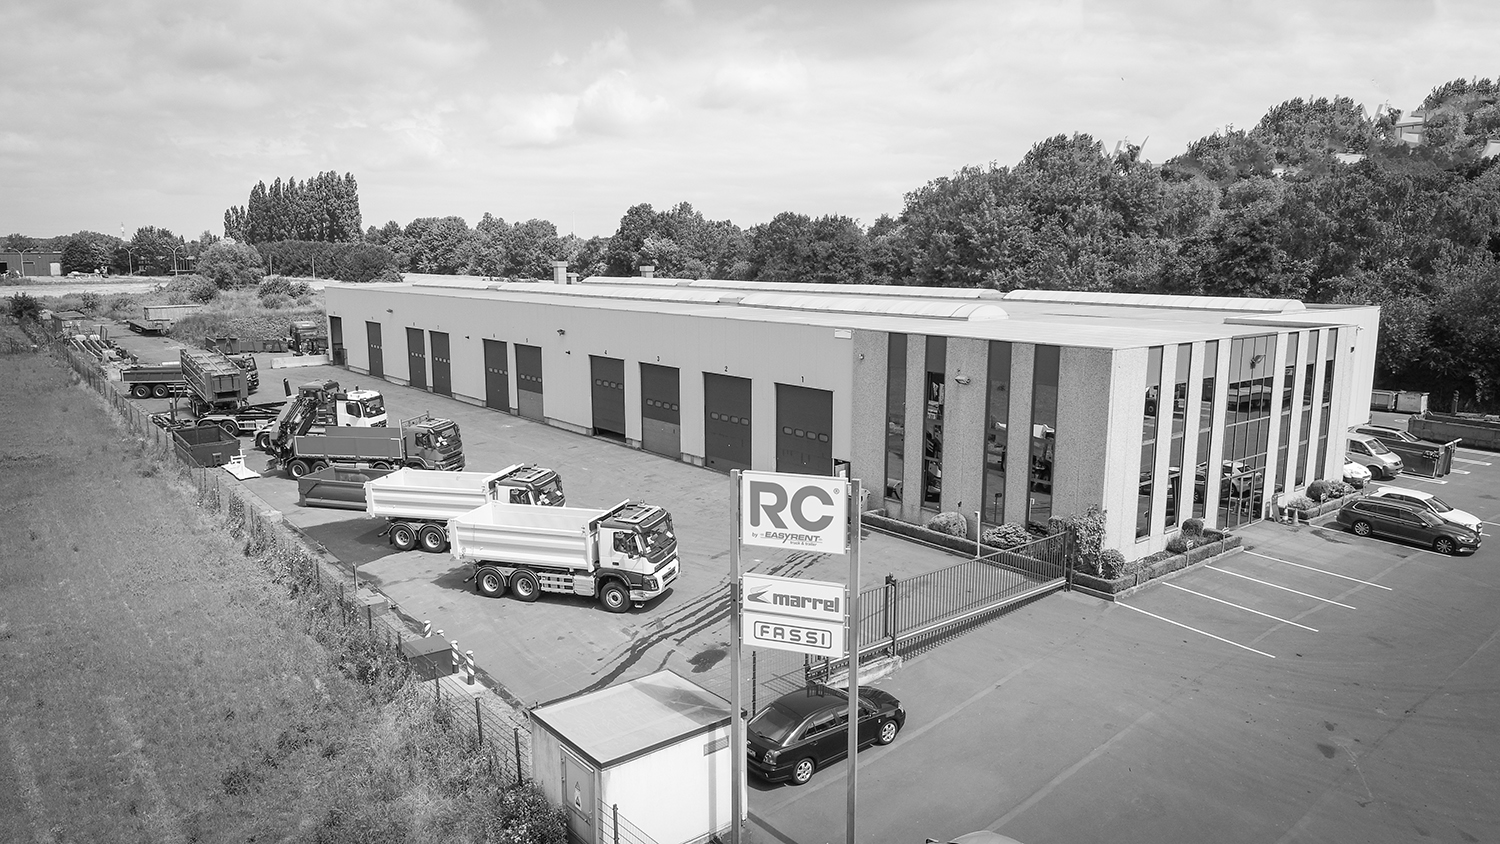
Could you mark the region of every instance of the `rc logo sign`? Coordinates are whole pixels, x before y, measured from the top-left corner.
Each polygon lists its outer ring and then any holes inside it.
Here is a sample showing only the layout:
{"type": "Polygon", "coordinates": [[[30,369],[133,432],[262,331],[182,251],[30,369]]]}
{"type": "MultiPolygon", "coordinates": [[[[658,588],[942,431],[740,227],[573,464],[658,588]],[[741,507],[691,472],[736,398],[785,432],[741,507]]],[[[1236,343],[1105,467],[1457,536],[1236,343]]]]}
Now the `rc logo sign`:
{"type": "Polygon", "coordinates": [[[746,471],[740,475],[741,538],[742,544],[839,554],[847,552],[849,483],[845,478],[746,471]]]}

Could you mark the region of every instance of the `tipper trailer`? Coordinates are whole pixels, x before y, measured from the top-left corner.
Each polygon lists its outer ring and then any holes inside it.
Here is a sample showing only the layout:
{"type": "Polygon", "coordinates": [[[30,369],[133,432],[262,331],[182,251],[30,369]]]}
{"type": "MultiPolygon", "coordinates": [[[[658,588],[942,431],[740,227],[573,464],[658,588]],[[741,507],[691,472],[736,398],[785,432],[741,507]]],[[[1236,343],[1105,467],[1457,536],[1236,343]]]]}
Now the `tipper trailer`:
{"type": "Polygon", "coordinates": [[[128,385],[127,389],[132,396],[138,399],[165,398],[185,388],[181,364],[180,361],[157,364],[140,364],[123,367],[120,372],[122,382],[128,385]]]}
{"type": "Polygon", "coordinates": [[[472,567],[476,592],[496,598],[508,591],[521,602],[535,601],[541,591],[595,597],[610,612],[621,612],[661,595],[679,575],[679,556],[670,514],[662,507],[626,501],[608,509],[532,506],[491,501],[449,522],[448,533],[453,558],[472,567]]]}
{"type": "Polygon", "coordinates": [[[405,551],[417,547],[432,553],[441,553],[449,548],[448,521],[491,501],[528,505],[563,506],[565,502],[561,479],[555,471],[527,464],[517,464],[495,473],[435,471],[405,467],[365,483],[365,509],[369,515],[387,520],[388,526],[383,533],[398,550],[405,551]]]}

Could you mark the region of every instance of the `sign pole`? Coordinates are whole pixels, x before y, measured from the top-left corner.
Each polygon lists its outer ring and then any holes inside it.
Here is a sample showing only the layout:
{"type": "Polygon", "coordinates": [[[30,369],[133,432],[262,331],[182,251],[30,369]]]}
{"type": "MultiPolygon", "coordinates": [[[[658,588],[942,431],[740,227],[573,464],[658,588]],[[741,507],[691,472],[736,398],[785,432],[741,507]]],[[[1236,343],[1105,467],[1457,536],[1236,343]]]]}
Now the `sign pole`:
{"type": "Polygon", "coordinates": [[[848,548],[849,570],[846,645],[849,654],[848,665],[848,716],[847,727],[848,749],[847,844],[856,844],[857,764],[859,716],[859,672],[860,650],[859,634],[860,560],[860,538],[862,515],[862,485],[860,480],[852,479],[848,505],[850,530],[848,548]]]}
{"type": "Polygon", "coordinates": [[[741,715],[742,706],[741,677],[741,652],[742,648],[740,531],[741,495],[740,470],[732,470],[731,477],[729,572],[730,633],[731,728],[730,732],[731,764],[731,844],[742,844],[741,818],[745,815],[742,796],[746,778],[746,763],[747,741],[745,733],[745,722],[741,715]]]}

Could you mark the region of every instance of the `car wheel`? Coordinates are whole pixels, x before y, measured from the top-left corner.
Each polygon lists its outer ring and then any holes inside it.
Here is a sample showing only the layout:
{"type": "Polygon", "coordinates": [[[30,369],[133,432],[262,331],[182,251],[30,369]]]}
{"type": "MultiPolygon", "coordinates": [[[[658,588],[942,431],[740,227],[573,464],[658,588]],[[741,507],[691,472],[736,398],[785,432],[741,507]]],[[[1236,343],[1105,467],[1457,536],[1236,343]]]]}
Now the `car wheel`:
{"type": "Polygon", "coordinates": [[[506,587],[503,576],[495,568],[481,568],[476,575],[476,589],[482,596],[497,598],[504,594],[506,587]]]}
{"type": "Polygon", "coordinates": [[[799,786],[806,784],[811,778],[815,770],[815,764],[812,758],[803,758],[796,763],[791,773],[790,784],[799,786]]]}
{"type": "Polygon", "coordinates": [[[447,539],[445,529],[436,525],[425,525],[418,531],[418,539],[423,551],[430,553],[440,553],[447,548],[447,539]]]}
{"type": "Polygon", "coordinates": [[[892,743],[898,735],[900,727],[894,720],[887,720],[880,724],[876,741],[881,745],[888,745],[892,743]]]}
{"type": "Polygon", "coordinates": [[[1369,522],[1362,520],[1357,520],[1351,526],[1352,532],[1361,537],[1367,537],[1371,535],[1372,529],[1369,522]]]}
{"type": "Polygon", "coordinates": [[[401,524],[392,527],[390,534],[391,541],[398,551],[409,551],[416,547],[417,541],[417,534],[409,525],[401,524]]]}
{"type": "Polygon", "coordinates": [[[1448,537],[1438,537],[1433,544],[1433,550],[1441,554],[1448,555],[1452,555],[1456,553],[1457,547],[1455,541],[1448,537]]]}
{"type": "Polygon", "coordinates": [[[629,609],[631,603],[628,592],[619,581],[611,580],[604,585],[600,592],[600,601],[607,610],[614,613],[622,613],[629,609]]]}
{"type": "Polygon", "coordinates": [[[513,596],[518,600],[524,602],[533,602],[537,599],[539,592],[539,584],[536,575],[526,570],[519,570],[512,576],[510,585],[513,596]]]}

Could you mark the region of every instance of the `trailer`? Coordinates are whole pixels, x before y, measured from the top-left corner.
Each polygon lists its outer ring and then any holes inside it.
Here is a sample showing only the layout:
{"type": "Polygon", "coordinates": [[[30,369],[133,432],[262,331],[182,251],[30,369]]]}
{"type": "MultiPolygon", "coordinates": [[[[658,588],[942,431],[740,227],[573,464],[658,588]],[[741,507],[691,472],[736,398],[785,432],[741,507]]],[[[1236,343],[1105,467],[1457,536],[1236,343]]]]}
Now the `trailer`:
{"type": "Polygon", "coordinates": [[[608,509],[533,506],[490,502],[450,521],[447,530],[453,558],[473,567],[472,579],[479,594],[497,598],[509,590],[516,600],[534,602],[541,591],[596,597],[607,611],[619,613],[661,595],[680,574],[677,544],[670,514],[661,507],[627,501],[608,509]]]}
{"type": "Polygon", "coordinates": [[[148,305],[143,307],[143,317],[128,320],[127,324],[136,332],[146,334],[163,334],[169,332],[177,319],[201,309],[202,304],[180,304],[178,305],[148,305]]]}
{"type": "Polygon", "coordinates": [[[303,434],[292,437],[288,446],[272,445],[272,467],[283,466],[291,477],[297,478],[333,465],[362,463],[377,469],[389,469],[403,466],[450,471],[462,470],[464,466],[461,438],[457,424],[451,420],[424,417],[404,422],[400,428],[382,427],[363,428],[349,427],[329,427],[324,434],[303,434]]]}
{"type": "Polygon", "coordinates": [[[185,388],[181,362],[177,361],[158,364],[139,364],[121,368],[121,381],[127,385],[128,392],[137,399],[158,398],[165,398],[173,394],[175,388],[185,388]]]}
{"type": "Polygon", "coordinates": [[[433,471],[413,468],[403,468],[367,483],[364,492],[367,513],[389,523],[383,533],[398,550],[406,551],[416,547],[432,553],[441,553],[449,548],[448,521],[490,501],[560,507],[566,503],[560,476],[555,471],[527,464],[516,464],[494,473],[433,471]]]}
{"type": "Polygon", "coordinates": [[[249,402],[248,374],[240,366],[216,352],[205,350],[183,349],[180,354],[183,378],[189,389],[189,395],[195,413],[210,410],[234,410],[245,407],[249,402]]]}

